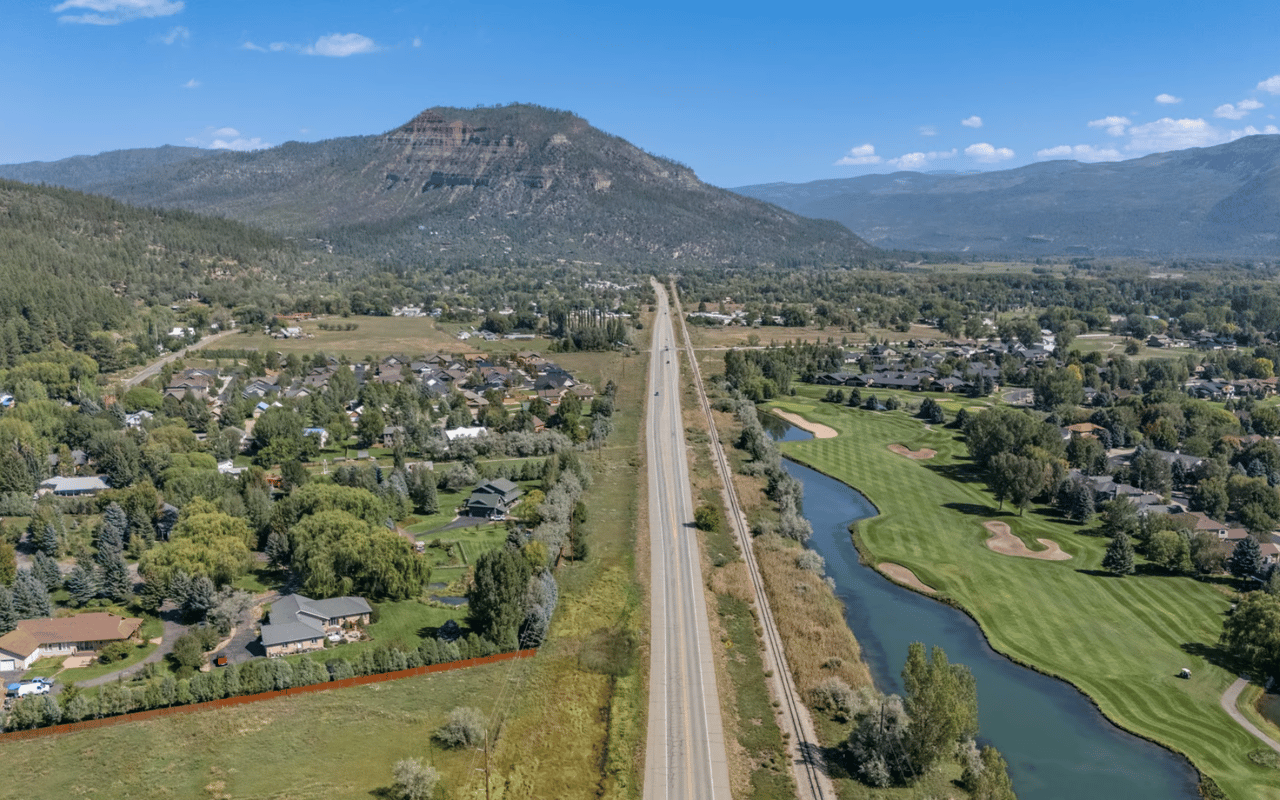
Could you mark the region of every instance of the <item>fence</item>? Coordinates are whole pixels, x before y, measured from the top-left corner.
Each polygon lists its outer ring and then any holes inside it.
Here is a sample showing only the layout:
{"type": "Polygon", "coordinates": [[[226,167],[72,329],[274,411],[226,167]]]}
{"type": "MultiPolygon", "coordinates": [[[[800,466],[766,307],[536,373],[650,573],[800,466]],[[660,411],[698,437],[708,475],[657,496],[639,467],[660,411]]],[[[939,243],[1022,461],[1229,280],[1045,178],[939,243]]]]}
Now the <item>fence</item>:
{"type": "Polygon", "coordinates": [[[4,733],[0,734],[0,742],[29,739],[87,730],[132,722],[144,721],[180,714],[186,714],[279,698],[382,682],[490,664],[520,658],[531,658],[537,653],[536,648],[370,675],[359,676],[309,685],[196,703],[159,708],[66,724],[4,733]]]}

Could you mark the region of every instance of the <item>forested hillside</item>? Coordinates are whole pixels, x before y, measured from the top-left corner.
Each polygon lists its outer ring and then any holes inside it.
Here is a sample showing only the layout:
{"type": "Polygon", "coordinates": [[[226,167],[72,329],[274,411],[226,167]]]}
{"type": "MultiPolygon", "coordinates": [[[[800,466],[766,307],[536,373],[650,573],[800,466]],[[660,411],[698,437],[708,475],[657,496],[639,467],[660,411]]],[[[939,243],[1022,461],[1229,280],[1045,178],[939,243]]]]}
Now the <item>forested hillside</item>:
{"type": "Polygon", "coordinates": [[[0,180],[0,349],[0,366],[11,366],[25,354],[41,351],[58,342],[92,355],[105,370],[129,363],[141,349],[153,351],[171,321],[168,306],[176,300],[196,297],[227,308],[253,301],[263,283],[293,272],[302,259],[292,246],[269,234],[233,221],[202,217],[187,211],[163,211],[134,208],[109,199],[53,187],[37,187],[0,180]]]}

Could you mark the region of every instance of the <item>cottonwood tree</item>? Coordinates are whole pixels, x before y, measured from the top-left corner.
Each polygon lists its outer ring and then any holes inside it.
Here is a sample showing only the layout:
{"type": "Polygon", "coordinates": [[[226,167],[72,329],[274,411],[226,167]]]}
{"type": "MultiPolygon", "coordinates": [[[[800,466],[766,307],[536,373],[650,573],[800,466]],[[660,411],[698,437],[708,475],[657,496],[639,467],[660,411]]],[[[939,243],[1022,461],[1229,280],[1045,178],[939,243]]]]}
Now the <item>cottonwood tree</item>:
{"type": "Polygon", "coordinates": [[[1241,665],[1256,677],[1280,675],[1280,597],[1256,591],[1245,594],[1225,623],[1219,642],[1241,665]]]}
{"type": "Polygon", "coordinates": [[[482,711],[473,707],[464,706],[455,708],[449,712],[446,723],[434,733],[433,737],[446,747],[476,747],[482,745],[486,739],[487,721],[482,711]]]}
{"type": "Polygon", "coordinates": [[[916,770],[923,773],[939,760],[952,754],[959,742],[976,736],[978,729],[976,683],[967,666],[950,664],[942,648],[934,646],[930,658],[926,660],[924,644],[917,642],[911,644],[902,675],[906,692],[905,710],[912,721],[907,734],[906,746],[916,770]]]}
{"type": "Polygon", "coordinates": [[[971,800],[1017,800],[1007,768],[1007,762],[994,747],[985,746],[967,763],[961,778],[961,785],[970,792],[971,800]]]}

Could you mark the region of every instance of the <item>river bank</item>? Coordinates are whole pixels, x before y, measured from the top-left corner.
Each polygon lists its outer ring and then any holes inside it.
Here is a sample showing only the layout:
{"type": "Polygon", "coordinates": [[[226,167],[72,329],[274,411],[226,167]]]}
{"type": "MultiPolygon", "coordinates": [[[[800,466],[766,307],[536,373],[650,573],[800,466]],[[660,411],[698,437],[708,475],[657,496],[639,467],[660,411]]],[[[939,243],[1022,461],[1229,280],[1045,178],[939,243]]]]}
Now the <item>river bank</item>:
{"type": "MultiPolygon", "coordinates": [[[[1033,511],[1024,517],[1002,516],[1014,536],[1028,543],[1043,538],[1054,541],[1073,559],[1059,562],[1009,557],[986,550],[983,522],[1000,517],[982,484],[967,475],[963,447],[948,430],[928,430],[905,413],[876,413],[812,402],[786,401],[789,411],[805,413],[842,433],[837,440],[793,442],[784,446],[785,452],[863,489],[885,514],[862,524],[860,535],[875,559],[901,564],[971,613],[1001,652],[1052,675],[1070,679],[1120,725],[1189,753],[1231,798],[1280,797],[1273,778],[1246,759],[1254,744],[1218,707],[1218,697],[1234,677],[1210,662],[1228,599],[1213,586],[1183,578],[1156,576],[1111,580],[1097,570],[1105,543],[1033,511]],[[888,450],[891,444],[938,451],[935,459],[914,462],[888,450]],[[1196,674],[1191,682],[1176,679],[1179,666],[1190,666],[1196,674]]],[[[855,625],[857,609],[850,605],[851,624],[876,675],[874,643],[855,625]]],[[[1072,688],[1050,680],[1080,701],[1107,730],[1116,731],[1072,688]]],[[[1006,752],[1019,792],[1028,783],[1011,753],[1006,752]]],[[[832,503],[806,498],[806,516],[822,513],[832,503]]],[[[936,608],[938,604],[893,585],[896,593],[936,608]]],[[[840,543],[852,553],[845,521],[839,528],[840,543]]],[[[1090,741],[1105,741],[1096,731],[1083,738],[1086,761],[1090,741]]],[[[983,730],[1003,752],[1007,748],[983,722],[983,730]]],[[[1155,796],[1125,792],[1124,797],[1179,796],[1164,790],[1155,796]]],[[[1042,771],[1036,762],[1027,763],[1027,773],[1042,771]]],[[[1076,796],[1106,796],[1091,790],[1076,796]]]]}

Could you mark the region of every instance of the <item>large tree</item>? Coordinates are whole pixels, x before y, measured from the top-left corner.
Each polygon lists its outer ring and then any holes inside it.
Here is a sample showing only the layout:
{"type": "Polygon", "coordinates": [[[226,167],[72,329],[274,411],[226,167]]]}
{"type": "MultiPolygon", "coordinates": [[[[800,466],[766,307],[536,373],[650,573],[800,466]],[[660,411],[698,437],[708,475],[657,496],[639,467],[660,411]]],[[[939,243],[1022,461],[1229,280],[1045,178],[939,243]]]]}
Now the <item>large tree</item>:
{"type": "Polygon", "coordinates": [[[473,583],[468,592],[468,619],[470,627],[484,637],[507,649],[513,649],[517,640],[517,628],[524,616],[523,600],[532,568],[528,561],[518,552],[508,548],[500,548],[483,554],[476,560],[473,583]]]}
{"type": "Polygon", "coordinates": [[[1235,577],[1245,579],[1253,577],[1260,569],[1262,565],[1262,557],[1259,543],[1251,535],[1238,541],[1227,563],[1227,569],[1235,577]]]}
{"type": "Polygon", "coordinates": [[[935,646],[930,658],[926,659],[924,644],[919,642],[911,643],[902,675],[906,692],[905,709],[911,720],[906,745],[912,761],[921,775],[940,759],[952,754],[959,742],[976,736],[978,730],[976,684],[967,667],[950,664],[942,648],[935,646]]]}
{"type": "Polygon", "coordinates": [[[1242,667],[1258,678],[1280,675],[1280,598],[1257,591],[1245,594],[1232,613],[1226,620],[1220,642],[1242,667]]]}

